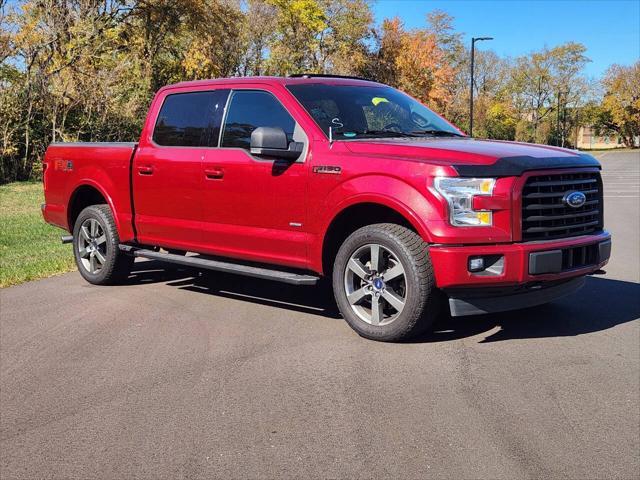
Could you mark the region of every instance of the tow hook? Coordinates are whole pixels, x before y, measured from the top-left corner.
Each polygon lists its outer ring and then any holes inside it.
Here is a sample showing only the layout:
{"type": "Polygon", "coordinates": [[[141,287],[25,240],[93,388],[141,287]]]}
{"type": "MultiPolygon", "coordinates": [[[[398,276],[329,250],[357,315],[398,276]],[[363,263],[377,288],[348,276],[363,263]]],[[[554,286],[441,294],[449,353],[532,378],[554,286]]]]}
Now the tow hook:
{"type": "Polygon", "coordinates": [[[599,269],[589,274],[592,275],[605,275],[606,273],[606,271],[601,269],[599,269]]]}

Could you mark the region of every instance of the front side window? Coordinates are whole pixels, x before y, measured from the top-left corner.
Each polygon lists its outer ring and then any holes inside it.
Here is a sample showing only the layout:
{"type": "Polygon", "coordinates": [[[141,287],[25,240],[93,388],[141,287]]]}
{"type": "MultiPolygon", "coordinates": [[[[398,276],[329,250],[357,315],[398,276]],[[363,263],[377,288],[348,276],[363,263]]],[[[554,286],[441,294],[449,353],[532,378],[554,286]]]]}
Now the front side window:
{"type": "Polygon", "coordinates": [[[333,138],[345,139],[438,136],[464,136],[458,130],[425,106],[410,97],[391,87],[371,85],[358,86],[350,85],[299,84],[287,86],[288,90],[294,95],[328,137],[330,128],[333,138]]]}
{"type": "Polygon", "coordinates": [[[229,90],[215,90],[210,91],[183,93],[168,95],[163,104],[157,120],[153,135],[153,139],[156,144],[163,146],[208,147],[217,147],[221,122],[229,90]]]}
{"type": "Polygon", "coordinates": [[[247,90],[239,90],[233,92],[229,105],[229,110],[226,117],[222,137],[221,147],[236,147],[250,149],[251,132],[259,127],[282,127],[290,143],[293,139],[296,122],[278,100],[271,94],[265,91],[247,90]]]}

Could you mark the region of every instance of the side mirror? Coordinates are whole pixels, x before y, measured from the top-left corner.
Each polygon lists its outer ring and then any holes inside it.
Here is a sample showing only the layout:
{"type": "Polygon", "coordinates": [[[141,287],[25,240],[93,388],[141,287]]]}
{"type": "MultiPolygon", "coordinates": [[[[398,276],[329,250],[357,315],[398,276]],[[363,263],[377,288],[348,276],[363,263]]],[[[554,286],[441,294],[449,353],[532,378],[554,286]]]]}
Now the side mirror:
{"type": "Polygon", "coordinates": [[[253,155],[290,159],[295,159],[299,158],[305,145],[301,142],[288,142],[286,134],[282,128],[278,127],[258,127],[251,133],[250,150],[253,155]]]}

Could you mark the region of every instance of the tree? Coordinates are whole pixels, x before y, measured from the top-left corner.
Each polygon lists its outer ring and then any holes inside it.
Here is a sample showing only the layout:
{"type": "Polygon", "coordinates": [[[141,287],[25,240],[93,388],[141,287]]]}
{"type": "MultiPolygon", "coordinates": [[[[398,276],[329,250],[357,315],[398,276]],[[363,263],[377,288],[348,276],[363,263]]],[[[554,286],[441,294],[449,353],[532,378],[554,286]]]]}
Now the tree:
{"type": "Polygon", "coordinates": [[[374,51],[369,52],[366,62],[362,65],[360,74],[367,78],[374,79],[382,83],[393,85],[397,85],[397,74],[396,63],[397,55],[401,47],[402,38],[404,34],[404,30],[401,20],[397,17],[383,20],[381,27],[374,30],[373,34],[375,45],[374,51]]]}
{"type": "Polygon", "coordinates": [[[552,130],[551,123],[551,114],[559,109],[571,105],[575,107],[580,100],[584,85],[577,77],[589,60],[584,54],[587,48],[578,43],[570,42],[550,49],[545,48],[540,51],[516,59],[508,87],[511,101],[520,120],[516,138],[520,140],[547,143],[552,130]]]}
{"type": "Polygon", "coordinates": [[[438,36],[435,32],[425,29],[406,30],[399,18],[383,21],[382,27],[375,35],[377,43],[377,51],[369,56],[368,62],[363,68],[364,74],[381,82],[392,85],[408,93],[418,99],[442,111],[451,100],[452,90],[451,86],[454,80],[455,71],[450,63],[447,52],[438,45],[438,36]]]}
{"type": "Polygon", "coordinates": [[[109,128],[120,127],[109,112],[113,111],[117,118],[126,110],[115,106],[119,99],[114,90],[114,85],[125,85],[119,75],[126,70],[121,64],[122,58],[117,47],[121,26],[122,4],[108,1],[97,2],[41,0],[24,2],[19,11],[11,12],[8,22],[11,26],[5,30],[9,37],[11,55],[9,64],[18,72],[5,78],[2,93],[3,98],[14,95],[19,105],[19,114],[5,120],[13,131],[11,148],[14,153],[8,157],[3,154],[3,178],[28,178],[38,173],[39,160],[49,142],[60,139],[94,138],[109,121],[109,128]]]}
{"type": "Polygon", "coordinates": [[[251,75],[263,75],[266,70],[266,63],[267,57],[270,47],[276,40],[277,15],[278,11],[276,7],[265,0],[248,0],[247,7],[242,30],[243,58],[241,61],[240,74],[244,76],[251,75]]]}
{"type": "Polygon", "coordinates": [[[348,75],[356,74],[365,63],[368,49],[367,42],[371,35],[373,16],[367,0],[322,0],[321,4],[324,9],[327,28],[320,33],[316,62],[318,70],[324,73],[332,73],[348,75]]]}
{"type": "Polygon", "coordinates": [[[269,42],[269,59],[267,63],[267,71],[272,74],[283,75],[306,72],[319,73],[327,73],[333,71],[337,73],[352,73],[358,70],[365,58],[366,46],[365,42],[370,30],[372,15],[367,0],[266,0],[267,4],[276,8],[276,30],[269,42]]]}
{"type": "Polygon", "coordinates": [[[449,86],[452,82],[454,77],[454,70],[447,61],[445,52],[438,46],[435,35],[425,31],[418,30],[409,32],[402,37],[400,50],[396,59],[396,67],[398,71],[398,87],[404,91],[430,105],[441,112],[451,99],[449,86]]]}
{"type": "MultiPolygon", "coordinates": [[[[507,92],[507,86],[512,67],[508,61],[501,58],[490,50],[478,50],[476,53],[474,71],[474,134],[479,137],[502,139],[510,139],[514,138],[517,120],[507,92]]],[[[468,86],[470,80],[467,72],[463,93],[467,93],[460,96],[468,102],[468,86]]],[[[465,124],[469,113],[465,111],[465,124]]],[[[468,72],[468,67],[462,71],[468,72]]]]}
{"type": "Polygon", "coordinates": [[[634,146],[634,138],[640,137],[640,60],[631,66],[612,65],[606,73],[602,82],[605,89],[605,93],[600,111],[596,118],[595,125],[598,130],[610,132],[614,132],[620,136],[626,146],[634,146]]]}

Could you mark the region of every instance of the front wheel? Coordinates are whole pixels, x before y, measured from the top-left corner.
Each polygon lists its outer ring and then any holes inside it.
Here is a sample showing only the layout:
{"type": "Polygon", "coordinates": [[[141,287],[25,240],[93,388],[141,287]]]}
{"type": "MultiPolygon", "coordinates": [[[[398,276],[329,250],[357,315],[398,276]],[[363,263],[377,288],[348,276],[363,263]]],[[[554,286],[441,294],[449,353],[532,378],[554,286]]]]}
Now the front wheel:
{"type": "Polygon", "coordinates": [[[108,205],[102,204],[90,206],[82,210],[75,223],[73,234],[73,247],[75,260],[80,274],[90,283],[99,285],[116,283],[125,279],[129,274],[134,261],[133,257],[127,255],[119,249],[119,238],[111,210],[108,205]]]}
{"type": "Polygon", "coordinates": [[[440,305],[427,245],[418,234],[405,227],[394,224],[375,224],[361,228],[348,237],[340,248],[336,257],[333,274],[333,289],[337,304],[346,321],[360,336],[381,341],[399,341],[424,332],[436,319],[440,309],[440,305]]]}

